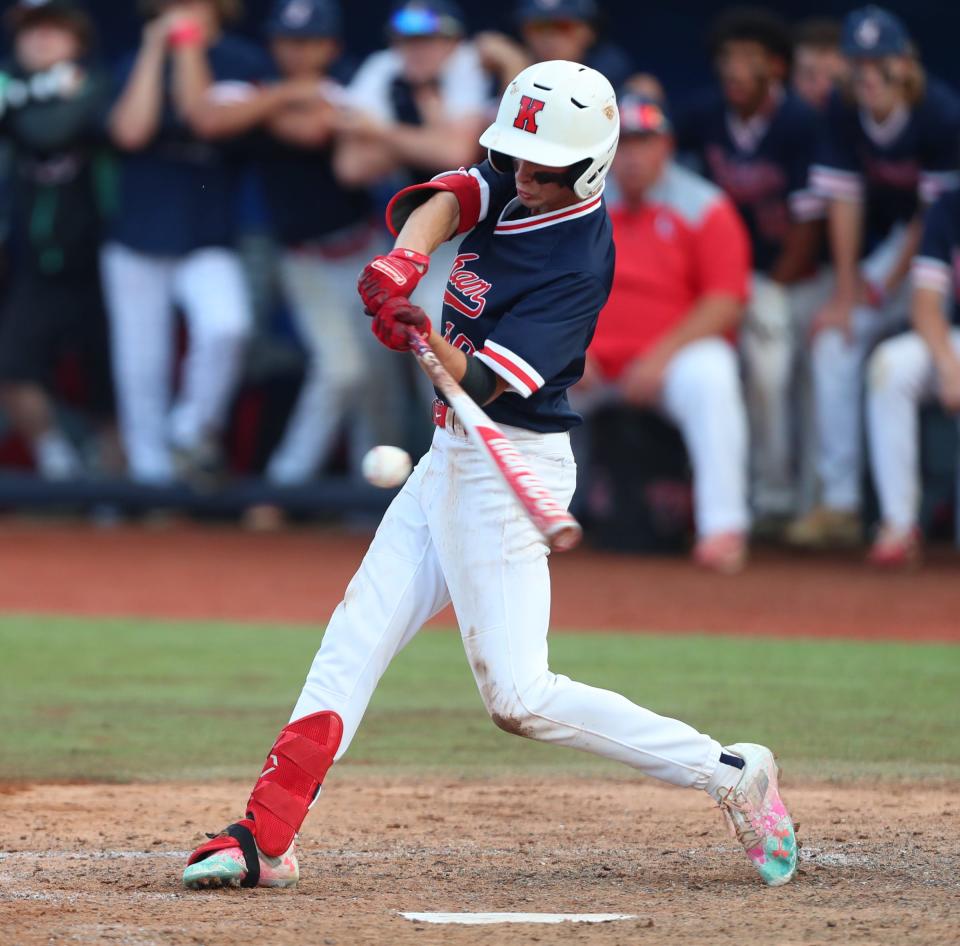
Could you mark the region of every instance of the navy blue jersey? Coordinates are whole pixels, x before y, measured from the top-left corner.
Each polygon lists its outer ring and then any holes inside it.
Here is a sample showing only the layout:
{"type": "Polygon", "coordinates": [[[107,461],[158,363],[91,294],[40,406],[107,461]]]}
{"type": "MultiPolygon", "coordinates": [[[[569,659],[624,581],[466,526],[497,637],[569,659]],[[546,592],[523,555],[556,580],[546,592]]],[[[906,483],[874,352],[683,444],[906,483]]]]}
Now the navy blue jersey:
{"type": "Polygon", "coordinates": [[[613,282],[613,230],[602,194],[550,213],[530,215],[517,198],[513,174],[497,174],[486,161],[470,171],[481,180],[483,200],[480,222],[464,237],[444,293],[442,334],[449,343],[484,362],[511,386],[485,409],[495,422],[546,433],[568,430],[582,420],[567,401],[567,389],[581,378],[587,349],[613,282]]]}
{"type": "Polygon", "coordinates": [[[511,387],[484,409],[495,422],[541,432],[563,432],[581,422],[581,417],[570,408],[566,392],[582,375],[586,351],[592,339],[599,313],[609,297],[614,271],[614,245],[611,225],[602,194],[554,212],[531,216],[517,199],[513,174],[498,174],[485,161],[470,172],[480,179],[483,198],[480,222],[463,238],[445,290],[441,331],[447,342],[480,359],[511,387]]]}
{"type": "Polygon", "coordinates": [[[819,118],[814,111],[791,92],[785,91],[771,101],[769,110],[745,122],[732,115],[720,92],[713,93],[679,113],[676,124],[679,149],[696,154],[701,171],[728,194],[742,216],[750,234],[755,270],[766,273],[774,267],[782,251],[784,238],[792,221],[814,219],[822,214],[822,206],[809,189],[809,173],[818,136],[819,118]]]}
{"type": "MultiPolygon", "coordinates": [[[[175,111],[170,93],[171,67],[166,63],[163,113],[158,131],[148,146],[140,151],[121,153],[118,213],[111,227],[112,238],[138,251],[155,255],[180,256],[201,247],[231,245],[235,236],[238,186],[243,164],[238,149],[197,139],[175,111]]],[[[269,59],[255,44],[225,35],[206,52],[214,81],[228,93],[233,82],[237,93],[275,75],[269,59]]],[[[132,53],[119,68],[117,94],[118,98],[131,75],[136,56],[132,53]]]]}
{"type": "Polygon", "coordinates": [[[945,297],[952,311],[954,322],[960,322],[960,307],[958,303],[960,299],[960,191],[954,190],[941,196],[928,210],[925,217],[921,245],[912,265],[911,275],[913,286],[932,289],[945,297]]]}
{"type": "Polygon", "coordinates": [[[838,92],[833,95],[827,109],[825,126],[813,172],[815,190],[832,199],[862,201],[866,209],[865,252],[886,236],[895,225],[913,219],[922,203],[930,204],[940,194],[957,186],[960,157],[960,100],[950,87],[930,78],[923,99],[912,108],[896,111],[882,124],[876,123],[838,92]]]}

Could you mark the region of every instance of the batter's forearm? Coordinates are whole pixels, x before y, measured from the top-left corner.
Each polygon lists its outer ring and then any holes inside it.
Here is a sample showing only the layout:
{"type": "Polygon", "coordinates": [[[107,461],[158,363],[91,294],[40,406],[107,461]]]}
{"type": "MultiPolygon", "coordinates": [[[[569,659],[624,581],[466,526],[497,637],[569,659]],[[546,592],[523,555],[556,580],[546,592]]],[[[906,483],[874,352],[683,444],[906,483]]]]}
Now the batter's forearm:
{"type": "Polygon", "coordinates": [[[443,243],[450,239],[457,231],[460,219],[460,207],[458,199],[454,194],[440,191],[432,196],[410,214],[397,237],[395,247],[412,250],[429,256],[443,243]]]}
{"type": "MultiPolygon", "coordinates": [[[[457,383],[463,383],[468,373],[468,368],[472,367],[488,375],[493,375],[492,371],[480,362],[473,363],[472,357],[444,340],[434,329],[428,339],[428,343],[442,365],[457,383]]],[[[508,383],[498,376],[494,376],[492,385],[485,380],[474,390],[464,387],[482,406],[496,399],[508,388],[508,383]],[[477,394],[481,389],[484,394],[477,394]]]]}

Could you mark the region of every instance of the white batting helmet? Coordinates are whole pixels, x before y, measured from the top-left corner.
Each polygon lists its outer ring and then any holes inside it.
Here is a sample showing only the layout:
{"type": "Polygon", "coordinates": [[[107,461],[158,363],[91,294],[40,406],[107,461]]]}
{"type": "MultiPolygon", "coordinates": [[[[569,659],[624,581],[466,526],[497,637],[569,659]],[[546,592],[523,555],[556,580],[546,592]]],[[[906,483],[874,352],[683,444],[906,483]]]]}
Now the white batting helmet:
{"type": "Polygon", "coordinates": [[[598,71],[570,61],[555,60],[536,64],[525,69],[512,81],[503,94],[495,122],[480,136],[479,143],[488,149],[490,160],[495,169],[504,172],[511,170],[511,157],[553,167],[571,168],[570,185],[580,199],[586,199],[600,190],[616,150],[619,134],[619,117],[615,93],[609,81],[598,71]]]}

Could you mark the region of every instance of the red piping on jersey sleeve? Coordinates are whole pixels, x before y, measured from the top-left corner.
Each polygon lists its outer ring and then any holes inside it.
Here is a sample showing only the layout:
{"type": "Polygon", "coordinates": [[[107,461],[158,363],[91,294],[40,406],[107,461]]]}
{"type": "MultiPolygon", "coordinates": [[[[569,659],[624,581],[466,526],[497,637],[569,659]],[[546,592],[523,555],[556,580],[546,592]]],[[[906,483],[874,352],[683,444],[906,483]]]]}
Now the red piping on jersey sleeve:
{"type": "Polygon", "coordinates": [[[482,199],[480,181],[465,170],[440,175],[430,181],[408,187],[398,192],[390,201],[386,210],[386,224],[392,235],[397,236],[403,225],[416,208],[427,201],[433,193],[442,191],[451,192],[457,199],[461,210],[456,234],[462,234],[476,226],[480,219],[482,199]]]}
{"type": "Polygon", "coordinates": [[[541,379],[536,379],[523,369],[512,359],[498,351],[492,350],[490,346],[486,345],[479,354],[481,359],[490,360],[505,370],[511,377],[504,380],[510,380],[514,379],[522,384],[531,395],[539,389],[543,383],[541,379]]]}

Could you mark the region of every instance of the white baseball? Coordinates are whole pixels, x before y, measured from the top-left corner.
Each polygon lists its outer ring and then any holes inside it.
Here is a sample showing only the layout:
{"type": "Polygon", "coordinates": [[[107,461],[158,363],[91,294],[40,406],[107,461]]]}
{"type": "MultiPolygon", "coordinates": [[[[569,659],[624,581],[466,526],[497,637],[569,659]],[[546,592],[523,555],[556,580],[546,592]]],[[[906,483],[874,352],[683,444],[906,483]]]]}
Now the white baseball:
{"type": "Polygon", "coordinates": [[[366,480],[373,485],[382,488],[393,488],[402,484],[410,474],[412,469],[412,462],[408,453],[399,447],[384,445],[373,447],[362,459],[362,473],[366,480]]]}

